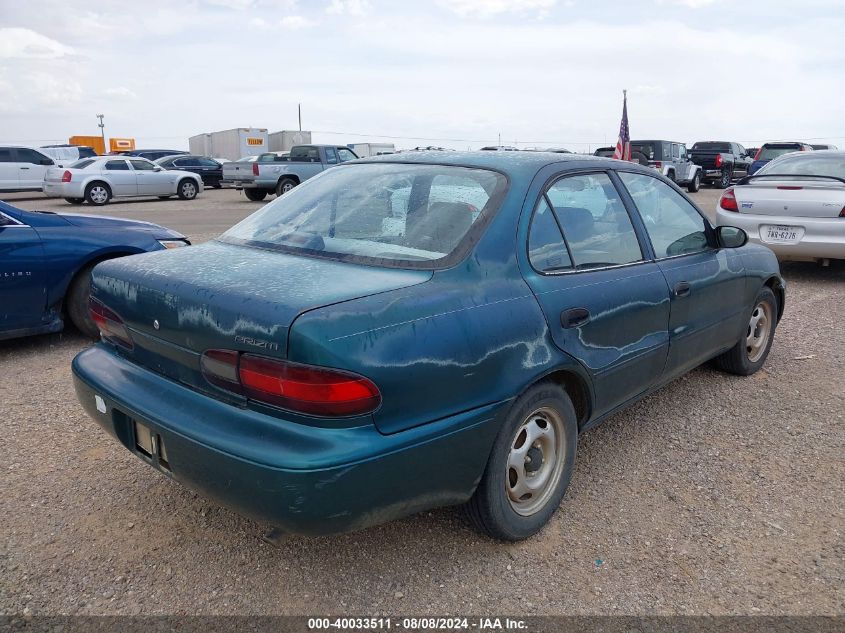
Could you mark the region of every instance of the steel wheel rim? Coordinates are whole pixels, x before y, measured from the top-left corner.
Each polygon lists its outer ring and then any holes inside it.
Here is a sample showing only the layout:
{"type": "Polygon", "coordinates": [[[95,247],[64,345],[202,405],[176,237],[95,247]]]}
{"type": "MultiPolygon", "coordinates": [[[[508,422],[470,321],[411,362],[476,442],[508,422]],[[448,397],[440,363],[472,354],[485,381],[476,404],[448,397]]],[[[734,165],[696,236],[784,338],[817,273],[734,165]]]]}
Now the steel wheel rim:
{"type": "Polygon", "coordinates": [[[182,187],[182,191],[184,196],[189,197],[193,197],[196,192],[196,187],[191,183],[185,183],[182,187]]]}
{"type": "Polygon", "coordinates": [[[505,491],[511,507],[516,513],[525,516],[531,516],[544,508],[549,499],[557,488],[564,470],[565,442],[564,425],[560,414],[548,407],[541,407],[528,415],[513,436],[505,469],[505,491]]]}
{"type": "Polygon", "coordinates": [[[282,192],[283,194],[288,192],[293,189],[293,185],[290,183],[285,183],[282,187],[282,192]]]}
{"type": "Polygon", "coordinates": [[[759,302],[752,312],[747,331],[746,342],[746,350],[749,361],[756,362],[761,358],[766,349],[771,334],[772,312],[771,308],[767,302],[759,302]]]}
{"type": "Polygon", "coordinates": [[[104,187],[96,186],[91,189],[90,196],[93,201],[97,203],[102,203],[106,201],[108,197],[107,191],[104,187]]]}
{"type": "Polygon", "coordinates": [[[722,183],[726,188],[730,183],[730,174],[727,172],[723,172],[722,177],[722,183]]]}

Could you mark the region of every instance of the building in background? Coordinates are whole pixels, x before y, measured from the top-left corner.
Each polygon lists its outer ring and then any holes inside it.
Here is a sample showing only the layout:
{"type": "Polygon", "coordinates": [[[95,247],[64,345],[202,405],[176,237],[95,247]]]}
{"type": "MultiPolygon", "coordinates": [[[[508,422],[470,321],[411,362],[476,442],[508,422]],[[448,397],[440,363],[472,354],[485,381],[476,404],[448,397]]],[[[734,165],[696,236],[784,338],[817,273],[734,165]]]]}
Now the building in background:
{"type": "Polygon", "coordinates": [[[358,157],[363,158],[373,156],[396,153],[395,147],[393,143],[352,143],[347,145],[358,157]]]}
{"type": "Polygon", "coordinates": [[[189,148],[191,153],[195,155],[208,156],[218,158],[225,158],[232,161],[236,161],[243,157],[256,155],[270,151],[269,138],[267,128],[236,128],[228,130],[199,134],[189,138],[189,148]]]}
{"type": "Polygon", "coordinates": [[[289,151],[295,145],[312,144],[312,136],[310,131],[279,131],[269,134],[269,151],[276,152],[289,151]]]}

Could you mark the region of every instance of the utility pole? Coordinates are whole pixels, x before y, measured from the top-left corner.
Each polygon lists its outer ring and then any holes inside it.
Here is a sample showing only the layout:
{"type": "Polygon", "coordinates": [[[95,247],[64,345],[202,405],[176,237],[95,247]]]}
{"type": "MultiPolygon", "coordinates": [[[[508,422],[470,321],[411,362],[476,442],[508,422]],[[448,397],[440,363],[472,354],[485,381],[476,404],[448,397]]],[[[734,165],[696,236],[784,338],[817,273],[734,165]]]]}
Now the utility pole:
{"type": "Polygon", "coordinates": [[[501,146],[501,134],[499,131],[498,136],[498,146],[501,146]]]}
{"type": "Polygon", "coordinates": [[[301,103],[299,103],[298,106],[298,112],[299,128],[300,133],[302,130],[302,126],[301,107],[301,103]]]}
{"type": "Polygon", "coordinates": [[[107,151],[105,140],[104,129],[104,121],[103,123],[104,115],[102,114],[98,114],[96,115],[99,120],[98,126],[101,130],[101,134],[103,145],[103,153],[105,154],[107,151]]]}

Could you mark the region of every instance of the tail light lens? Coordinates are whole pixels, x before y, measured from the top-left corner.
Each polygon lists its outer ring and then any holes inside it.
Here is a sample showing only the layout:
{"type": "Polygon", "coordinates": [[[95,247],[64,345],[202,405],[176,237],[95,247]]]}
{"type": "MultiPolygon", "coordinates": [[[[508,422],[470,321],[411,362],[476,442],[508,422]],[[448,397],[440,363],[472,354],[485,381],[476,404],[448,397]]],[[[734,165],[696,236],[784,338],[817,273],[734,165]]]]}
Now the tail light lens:
{"type": "Polygon", "coordinates": [[[72,174],[69,170],[65,170],[62,176],[62,177],[61,181],[64,183],[71,182],[72,178],[72,174]]]}
{"type": "Polygon", "coordinates": [[[254,176],[258,176],[259,174],[259,167],[256,161],[255,163],[252,163],[252,172],[254,176]]]}
{"type": "Polygon", "coordinates": [[[657,169],[659,170],[662,169],[662,161],[653,161],[652,166],[657,169]]]}
{"type": "Polygon", "coordinates": [[[89,308],[90,316],[97,326],[101,334],[104,339],[130,350],[133,349],[134,345],[121,318],[97,299],[91,297],[89,300],[89,308]]]}
{"type": "Polygon", "coordinates": [[[845,207],[844,205],[842,209],[840,212],[839,217],[844,218],[845,218],[845,207]]]}
{"type": "Polygon", "coordinates": [[[365,414],[374,411],[381,403],[381,395],[375,384],[367,378],[345,371],[301,364],[227,350],[209,350],[204,353],[201,361],[203,374],[211,384],[254,400],[303,414],[328,417],[339,417],[365,414]]]}
{"type": "Polygon", "coordinates": [[[738,212],[738,206],[733,187],[728,187],[723,193],[720,199],[719,204],[720,207],[725,210],[734,212],[738,212]]]}
{"type": "Polygon", "coordinates": [[[717,167],[721,167],[723,161],[722,158],[721,154],[716,154],[715,161],[715,166],[717,167]]]}

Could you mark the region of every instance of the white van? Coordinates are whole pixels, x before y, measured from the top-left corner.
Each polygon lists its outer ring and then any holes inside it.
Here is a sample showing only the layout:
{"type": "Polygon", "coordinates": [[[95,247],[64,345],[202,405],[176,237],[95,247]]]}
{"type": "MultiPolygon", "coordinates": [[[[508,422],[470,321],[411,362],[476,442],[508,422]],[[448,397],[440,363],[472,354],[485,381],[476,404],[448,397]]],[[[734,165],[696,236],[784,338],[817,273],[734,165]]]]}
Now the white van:
{"type": "Polygon", "coordinates": [[[71,164],[74,160],[53,159],[41,150],[23,146],[0,146],[0,192],[42,191],[43,179],[48,168],[55,166],[61,167],[71,164]]]}

